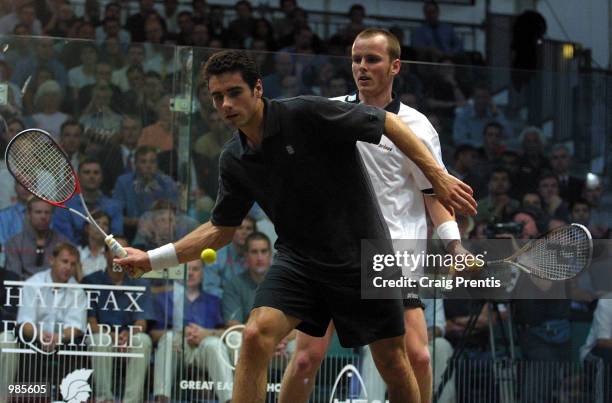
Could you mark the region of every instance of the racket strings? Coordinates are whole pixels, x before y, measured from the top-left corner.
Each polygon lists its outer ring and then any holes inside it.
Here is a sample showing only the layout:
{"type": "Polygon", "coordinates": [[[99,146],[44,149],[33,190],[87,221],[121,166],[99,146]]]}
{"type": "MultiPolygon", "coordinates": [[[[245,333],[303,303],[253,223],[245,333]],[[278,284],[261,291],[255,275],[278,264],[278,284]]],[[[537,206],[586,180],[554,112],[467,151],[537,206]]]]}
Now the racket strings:
{"type": "Polygon", "coordinates": [[[45,134],[35,131],[28,131],[15,138],[7,154],[7,162],[16,179],[32,193],[43,199],[54,202],[63,202],[73,194],[76,184],[73,172],[64,154],[54,142],[45,134]]]}
{"type": "Polygon", "coordinates": [[[544,237],[533,242],[530,248],[523,253],[518,259],[519,263],[527,267],[537,276],[553,280],[560,280],[572,278],[583,270],[589,264],[591,253],[591,238],[588,233],[583,227],[575,225],[570,225],[551,232],[544,237]]]}

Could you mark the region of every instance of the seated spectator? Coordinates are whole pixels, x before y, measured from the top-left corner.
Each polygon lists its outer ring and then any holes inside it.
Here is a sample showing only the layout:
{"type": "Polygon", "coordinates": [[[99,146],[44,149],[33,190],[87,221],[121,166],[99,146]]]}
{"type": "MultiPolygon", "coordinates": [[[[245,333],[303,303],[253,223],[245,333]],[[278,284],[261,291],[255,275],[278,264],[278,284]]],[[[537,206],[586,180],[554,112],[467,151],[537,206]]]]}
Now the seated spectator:
{"type": "Polygon", "coordinates": [[[192,46],[199,47],[209,47],[211,38],[209,31],[207,26],[203,24],[196,24],[193,28],[190,38],[192,46]]]}
{"type": "MultiPolygon", "coordinates": [[[[15,68],[12,81],[22,89],[27,79],[28,80],[43,68],[50,72],[53,78],[59,85],[63,93],[66,89],[67,85],[67,73],[63,64],[56,58],[54,48],[54,41],[50,38],[41,37],[34,40],[34,53],[30,56],[18,62],[15,68]]],[[[39,80],[38,84],[42,84],[42,80],[39,80]]]]}
{"type": "Polygon", "coordinates": [[[210,7],[210,13],[208,14],[208,18],[204,18],[202,14],[198,14],[196,7],[194,7],[194,22],[197,23],[207,23],[207,24],[211,38],[217,38],[220,42],[222,46],[229,36],[229,32],[226,28],[225,22],[224,9],[221,5],[214,5],[210,7]]]}
{"type": "MultiPolygon", "coordinates": [[[[82,195],[88,209],[92,213],[99,210],[107,213],[111,220],[112,224],[110,231],[115,235],[119,235],[123,234],[123,225],[122,206],[118,201],[103,194],[100,187],[103,180],[103,175],[101,163],[97,160],[92,158],[86,158],[80,164],[78,168],[78,176],[80,183],[82,195]]],[[[75,244],[79,244],[85,220],[65,209],[57,209],[54,214],[53,219],[53,228],[67,237],[75,244]]],[[[85,214],[85,212],[78,198],[73,198],[65,203],[67,207],[85,214]]]]}
{"type": "Polygon", "coordinates": [[[79,22],[72,5],[66,0],[56,2],[55,8],[52,12],[51,17],[44,27],[44,31],[46,35],[54,37],[70,37],[79,22]]]}
{"type": "Polygon", "coordinates": [[[231,21],[228,27],[229,39],[238,41],[242,48],[246,40],[252,36],[255,29],[256,21],[252,14],[253,12],[253,8],[250,2],[246,0],[237,1],[234,6],[237,18],[231,21]]]}
{"type": "Polygon", "coordinates": [[[522,199],[521,207],[525,208],[529,208],[537,210],[543,213],[542,206],[542,202],[539,194],[537,193],[533,193],[529,192],[531,193],[525,193],[522,199]]]}
{"type": "Polygon", "coordinates": [[[63,123],[69,119],[69,115],[59,111],[63,101],[63,94],[60,85],[55,81],[51,80],[43,83],[36,92],[34,99],[35,112],[32,116],[34,126],[48,132],[57,140],[63,123]]]}
{"type": "Polygon", "coordinates": [[[177,16],[178,14],[178,0],[165,0],[162,9],[160,13],[161,18],[165,21],[166,25],[166,31],[171,34],[176,34],[178,30],[177,16]]]}
{"type": "Polygon", "coordinates": [[[340,29],[340,34],[342,38],[347,44],[352,43],[358,34],[368,27],[364,24],[364,20],[366,16],[366,11],[365,7],[361,4],[352,4],[348,12],[348,17],[350,21],[348,24],[340,29]]]}
{"type": "Polygon", "coordinates": [[[131,37],[130,32],[121,28],[120,18],[112,16],[106,16],[103,20],[101,25],[96,28],[96,41],[98,44],[102,44],[110,39],[116,39],[121,46],[127,46],[131,41],[131,37]]]}
{"type": "Polygon", "coordinates": [[[163,96],[154,107],[157,114],[157,121],[151,125],[144,127],[141,135],[138,141],[138,146],[148,146],[157,148],[160,151],[170,151],[174,149],[174,136],[172,132],[172,127],[173,113],[170,107],[170,96],[163,96]]]}
{"type": "Polygon", "coordinates": [[[288,35],[291,35],[294,29],[295,25],[294,21],[292,17],[292,13],[297,6],[297,0],[280,0],[279,7],[284,16],[272,19],[273,31],[275,35],[275,39],[279,39],[288,35]]]}
{"type": "MultiPolygon", "coordinates": [[[[15,36],[9,38],[5,38],[6,42],[9,46],[4,53],[4,61],[14,69],[20,61],[28,59],[32,57],[34,53],[31,44],[31,30],[26,24],[20,23],[15,26],[14,31],[10,32],[15,36]]],[[[8,80],[9,76],[5,79],[8,80]]]]}
{"type": "Polygon", "coordinates": [[[83,149],[85,145],[83,133],[83,125],[77,121],[72,119],[67,120],[61,125],[59,137],[59,142],[62,148],[68,157],[73,167],[78,167],[85,156],[83,152],[83,149]]]}
{"type": "Polygon", "coordinates": [[[559,185],[559,193],[562,198],[570,203],[571,203],[581,196],[586,182],[582,179],[570,174],[570,170],[572,165],[572,157],[567,147],[562,144],[557,144],[552,146],[549,159],[552,171],[557,177],[559,185]]]}
{"type": "Polygon", "coordinates": [[[9,206],[0,210],[0,247],[4,246],[8,240],[19,233],[23,230],[28,201],[32,195],[29,191],[25,189],[22,185],[17,182],[14,182],[14,191],[16,195],[16,202],[9,206]]]}
{"type": "Polygon", "coordinates": [[[595,239],[608,238],[612,225],[612,215],[609,210],[602,203],[603,187],[601,179],[595,176],[594,175],[594,180],[586,185],[583,191],[583,198],[589,202],[590,206],[590,228],[595,239]]]}
{"type": "MultiPolygon", "coordinates": [[[[148,16],[152,14],[159,16],[157,12],[154,8],[154,0],[139,0],[140,8],[138,12],[129,16],[125,25],[126,30],[130,33],[132,42],[144,42],[146,39],[145,26],[145,22],[148,16]]],[[[161,19],[160,22],[165,25],[161,19]]]]}
{"type": "Polygon", "coordinates": [[[504,129],[504,133],[512,133],[509,127],[506,119],[493,100],[486,84],[479,84],[474,89],[473,96],[468,103],[463,106],[456,109],[456,114],[453,129],[453,137],[455,144],[469,144],[480,148],[483,144],[483,135],[485,126],[492,121],[499,123],[504,129]]]}
{"type": "Polygon", "coordinates": [[[544,151],[546,144],[546,140],[542,131],[538,127],[531,126],[522,130],[519,136],[519,140],[522,154],[520,164],[520,173],[522,177],[526,182],[525,187],[529,190],[536,190],[539,175],[544,171],[550,171],[550,166],[548,160],[545,155],[544,151]]]}
{"type": "Polygon", "coordinates": [[[512,184],[510,192],[509,192],[513,198],[522,199],[522,196],[526,193],[537,193],[536,185],[532,185],[529,183],[535,180],[526,178],[527,174],[522,172],[521,167],[521,158],[518,152],[511,150],[505,150],[501,156],[501,166],[505,168],[510,174],[512,184]]]}
{"type": "MultiPolygon", "coordinates": [[[[192,12],[185,10],[178,13],[177,19],[178,31],[174,35],[177,46],[192,46],[192,40],[191,36],[195,25],[192,12]]],[[[208,32],[208,26],[207,29],[208,32]]]]}
{"type": "Polygon", "coordinates": [[[316,80],[318,70],[327,60],[327,58],[314,55],[320,53],[320,40],[307,24],[294,30],[294,41],[292,46],[282,48],[281,51],[290,53],[295,67],[295,73],[305,84],[309,85],[316,80]]]}
{"type": "Polygon", "coordinates": [[[27,26],[31,34],[38,36],[42,35],[42,26],[40,21],[37,17],[34,2],[21,2],[21,5],[17,6],[14,12],[5,15],[0,18],[0,35],[4,35],[11,34],[17,24],[23,24],[27,26]]]}
{"type": "Polygon", "coordinates": [[[221,298],[228,282],[232,280],[233,278],[246,272],[245,261],[245,257],[246,239],[256,231],[256,226],[255,221],[251,216],[247,216],[243,220],[241,224],[236,230],[231,243],[217,251],[217,260],[213,264],[208,266],[203,286],[205,292],[221,298]]]}
{"type": "MultiPolygon", "coordinates": [[[[177,370],[177,355],[182,354],[185,365],[193,365],[206,371],[214,385],[232,382],[232,371],[228,365],[229,357],[220,357],[227,354],[224,346],[220,339],[224,325],[221,313],[221,302],[219,298],[201,290],[204,273],[201,260],[188,262],[186,284],[174,283],[174,289],[157,295],[155,299],[155,311],[159,318],[151,332],[152,338],[158,342],[155,358],[154,395],[158,401],[169,401],[174,377],[177,370]]],[[[215,387],[218,400],[223,403],[230,401],[232,396],[231,389],[215,387]]]]}
{"type": "MultiPolygon", "coordinates": [[[[127,56],[125,65],[119,69],[113,70],[111,77],[111,83],[115,85],[124,93],[133,88],[128,77],[128,72],[131,67],[136,66],[142,68],[145,56],[143,44],[138,43],[131,43],[127,50],[127,56]]],[[[144,71],[142,73],[144,77],[144,71]]]]}
{"type": "Polygon", "coordinates": [[[24,338],[22,342],[37,339],[33,344],[37,345],[43,352],[52,352],[59,343],[66,344],[79,340],[86,328],[86,310],[87,302],[85,292],[78,288],[57,287],[43,286],[50,283],[61,284],[77,284],[74,275],[79,262],[79,255],[76,247],[68,243],[59,243],[53,248],[52,256],[46,269],[35,274],[26,280],[22,290],[22,304],[18,307],[17,321],[24,338]]]}
{"type": "Polygon", "coordinates": [[[156,149],[148,146],[140,146],[136,151],[135,158],[136,164],[134,172],[127,173],[118,177],[113,192],[113,198],[121,203],[123,207],[124,217],[124,230],[126,234],[134,234],[138,223],[139,217],[151,208],[152,204],[157,200],[167,200],[176,204],[178,200],[178,191],[175,182],[169,177],[158,171],[157,164],[157,153],[156,149]]]}
{"type": "Polygon", "coordinates": [[[256,40],[260,40],[264,41],[268,50],[273,51],[278,49],[273,30],[272,25],[269,21],[264,18],[257,18],[255,22],[254,30],[250,39],[246,43],[246,48],[252,48],[252,43],[256,40]]]}
{"type": "Polygon", "coordinates": [[[488,187],[489,193],[487,197],[478,201],[476,221],[489,223],[498,222],[507,222],[515,211],[520,207],[520,202],[510,197],[508,193],[510,186],[510,179],[509,174],[504,168],[495,168],[491,174],[488,187]]]}
{"type": "MultiPolygon", "coordinates": [[[[109,353],[113,351],[129,352],[143,355],[128,358],[127,367],[124,374],[126,381],[122,401],[133,403],[143,402],[143,393],[147,372],[149,366],[151,349],[151,339],[147,333],[147,321],[155,320],[150,293],[146,291],[148,284],[145,280],[137,280],[129,278],[124,271],[116,268],[113,263],[114,254],[107,247],[104,254],[106,262],[105,270],[97,271],[86,276],[83,280],[83,284],[111,286],[140,286],[145,288],[144,292],[127,291],[115,289],[111,290],[107,289],[100,290],[97,298],[91,299],[87,312],[87,320],[93,334],[93,342],[89,349],[96,352],[109,353]],[[106,305],[112,299],[112,310],[106,305]],[[117,328],[119,332],[115,339],[117,328]]],[[[113,368],[112,357],[107,355],[97,355],[92,358],[93,373],[96,401],[103,402],[114,402],[114,395],[112,390],[113,380],[113,368]]],[[[117,240],[123,247],[128,246],[126,239],[118,238],[117,240]]]]}
{"type": "Polygon", "coordinates": [[[505,150],[505,147],[503,143],[504,133],[504,129],[498,122],[490,122],[483,128],[483,147],[479,150],[483,168],[484,169],[489,170],[493,165],[497,165],[502,154],[505,150]]]}
{"type": "Polygon", "coordinates": [[[590,206],[588,202],[584,199],[578,198],[573,201],[570,205],[569,212],[570,210],[570,222],[575,223],[581,224],[588,227],[590,222],[590,206]]]}
{"type": "MultiPolygon", "coordinates": [[[[0,129],[0,181],[3,185],[0,189],[0,209],[3,209],[13,205],[17,198],[14,188],[15,181],[8,169],[4,158],[5,156],[6,147],[8,143],[16,134],[25,129],[23,122],[19,119],[13,118],[7,120],[7,130],[0,129]]],[[[0,243],[4,243],[1,240],[0,243]]]]}
{"type": "Polygon", "coordinates": [[[324,87],[322,96],[330,98],[341,96],[348,93],[348,83],[346,79],[342,76],[338,75],[331,78],[326,86],[324,87]]]}
{"type": "Polygon", "coordinates": [[[412,34],[412,46],[419,52],[418,60],[437,61],[443,56],[453,56],[462,51],[463,47],[462,41],[454,31],[453,26],[439,21],[440,11],[438,4],[434,1],[427,0],[423,6],[423,14],[425,21],[420,27],[416,28],[412,34]]]}
{"type": "MultiPolygon", "coordinates": [[[[111,103],[110,108],[118,112],[123,104],[121,96],[121,90],[111,82],[113,67],[107,60],[99,60],[96,66],[96,70],[95,83],[86,85],[80,89],[78,95],[79,111],[85,109],[93,100],[94,94],[93,93],[96,88],[102,84],[109,87],[112,92],[111,97],[111,103]]],[[[89,113],[86,109],[83,113],[89,113]]]]}
{"type": "Polygon", "coordinates": [[[474,192],[474,196],[477,200],[485,196],[487,193],[486,187],[483,180],[480,175],[476,170],[477,158],[477,150],[474,146],[467,145],[460,145],[455,149],[453,165],[450,168],[450,172],[455,176],[472,187],[474,192]]]}
{"type": "Polygon", "coordinates": [[[224,122],[216,111],[212,111],[208,116],[208,122],[209,130],[196,140],[193,146],[193,155],[195,165],[199,174],[199,181],[200,185],[207,193],[212,195],[217,193],[218,185],[218,169],[219,159],[223,146],[232,136],[232,132],[224,122]]]}
{"type": "MultiPolygon", "coordinates": [[[[81,282],[83,278],[97,271],[105,271],[107,264],[105,255],[106,245],[104,239],[104,235],[93,225],[86,222],[82,228],[80,244],[78,248],[80,256],[80,267],[78,268],[75,276],[78,282],[81,282]]],[[[111,220],[108,214],[103,211],[99,210],[92,213],[92,217],[101,228],[107,233],[110,231],[111,220]]]]}
{"type": "Polygon", "coordinates": [[[83,44],[80,56],[81,65],[71,68],[68,72],[68,84],[70,88],[71,96],[75,102],[78,98],[78,93],[80,89],[88,85],[93,85],[96,81],[96,67],[98,60],[98,49],[92,44],[86,43],[83,44]]]}
{"type": "Polygon", "coordinates": [[[273,73],[263,78],[263,85],[267,95],[265,96],[272,98],[277,98],[281,96],[281,82],[285,77],[293,75],[295,72],[295,64],[293,60],[292,55],[284,51],[280,51],[274,55],[274,63],[275,67],[273,73]]]}
{"type": "Polygon", "coordinates": [[[140,217],[136,234],[133,243],[134,247],[146,250],[157,248],[176,239],[180,239],[195,229],[198,225],[197,221],[183,213],[178,211],[175,205],[168,201],[164,200],[159,200],[154,203],[150,211],[146,212],[140,217]]]}
{"type": "Polygon", "coordinates": [[[87,143],[99,143],[106,144],[115,136],[120,132],[121,116],[112,109],[113,101],[112,102],[113,92],[112,87],[106,82],[96,84],[93,88],[91,100],[85,109],[79,121],[85,129],[86,139],[87,143]]]}
{"type": "Polygon", "coordinates": [[[135,66],[130,68],[128,75],[130,80],[130,89],[125,95],[125,111],[130,114],[139,117],[142,125],[146,127],[156,122],[158,118],[156,112],[158,105],[164,94],[164,90],[162,80],[160,75],[154,71],[150,71],[142,75],[142,68],[135,66]]]}
{"type": "Polygon", "coordinates": [[[538,179],[538,192],[542,201],[544,212],[550,217],[560,218],[567,221],[569,214],[569,207],[567,202],[560,197],[557,177],[551,173],[545,173],[538,179]]]}
{"type": "Polygon", "coordinates": [[[23,279],[26,279],[43,270],[49,265],[55,246],[61,243],[68,243],[69,241],[64,235],[50,228],[53,210],[53,206],[32,195],[27,204],[25,219],[23,230],[8,240],[5,246],[6,256],[6,269],[13,272],[23,279]]]}
{"type": "Polygon", "coordinates": [[[207,84],[206,82],[202,82],[196,87],[197,106],[196,110],[193,111],[191,115],[191,121],[192,129],[194,133],[193,138],[194,143],[200,139],[209,129],[208,119],[211,114],[217,112],[214,108],[207,84]]]}

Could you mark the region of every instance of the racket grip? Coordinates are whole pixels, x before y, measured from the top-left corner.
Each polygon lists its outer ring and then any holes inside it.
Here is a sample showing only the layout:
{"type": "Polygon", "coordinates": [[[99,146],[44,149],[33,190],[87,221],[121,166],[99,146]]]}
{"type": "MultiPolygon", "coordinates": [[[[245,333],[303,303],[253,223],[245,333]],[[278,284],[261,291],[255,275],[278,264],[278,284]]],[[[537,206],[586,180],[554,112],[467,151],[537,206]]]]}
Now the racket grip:
{"type": "Polygon", "coordinates": [[[115,257],[124,258],[128,255],[126,250],[114,239],[113,235],[109,235],[105,238],[105,242],[115,257]]]}

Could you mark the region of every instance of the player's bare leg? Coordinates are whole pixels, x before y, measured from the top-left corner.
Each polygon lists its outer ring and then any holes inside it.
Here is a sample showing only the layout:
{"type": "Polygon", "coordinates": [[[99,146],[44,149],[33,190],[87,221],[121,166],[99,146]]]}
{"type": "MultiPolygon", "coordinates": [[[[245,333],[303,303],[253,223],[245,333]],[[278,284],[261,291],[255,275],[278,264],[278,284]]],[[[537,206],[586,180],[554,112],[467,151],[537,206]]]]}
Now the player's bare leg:
{"type": "Polygon", "coordinates": [[[265,403],[268,365],[279,342],[293,329],[300,323],[299,319],[286,315],[279,310],[267,307],[260,307],[252,310],[243,333],[243,341],[238,362],[236,367],[232,402],[237,403],[265,403]]]}
{"type": "Polygon", "coordinates": [[[430,355],[428,347],[428,338],[425,317],[422,308],[418,308],[405,309],[404,316],[406,332],[405,337],[405,343],[408,357],[418,384],[421,399],[421,403],[430,403],[432,395],[432,372],[430,355]]]}
{"type": "Polygon", "coordinates": [[[279,398],[279,403],[303,403],[307,402],[313,389],[316,375],[324,358],[330,343],[334,330],[333,322],[331,322],[324,337],[313,337],[298,331],[296,338],[296,349],[285,371],[283,376],[279,398]]]}
{"type": "Polygon", "coordinates": [[[413,371],[411,367],[406,353],[404,336],[397,337],[382,339],[374,342],[369,345],[372,353],[373,359],[380,374],[387,386],[388,394],[390,403],[421,403],[418,385],[413,371]]]}

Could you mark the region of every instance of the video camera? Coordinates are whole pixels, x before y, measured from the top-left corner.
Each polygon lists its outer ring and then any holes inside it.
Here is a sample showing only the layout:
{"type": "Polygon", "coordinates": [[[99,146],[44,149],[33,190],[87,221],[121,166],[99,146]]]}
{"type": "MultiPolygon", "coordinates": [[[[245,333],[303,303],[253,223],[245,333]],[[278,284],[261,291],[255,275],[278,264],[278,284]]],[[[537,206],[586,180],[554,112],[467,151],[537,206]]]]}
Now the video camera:
{"type": "Polygon", "coordinates": [[[496,235],[503,234],[509,234],[518,236],[522,233],[523,229],[523,224],[515,222],[503,222],[499,223],[492,223],[488,224],[485,231],[487,238],[496,238],[496,235]]]}

